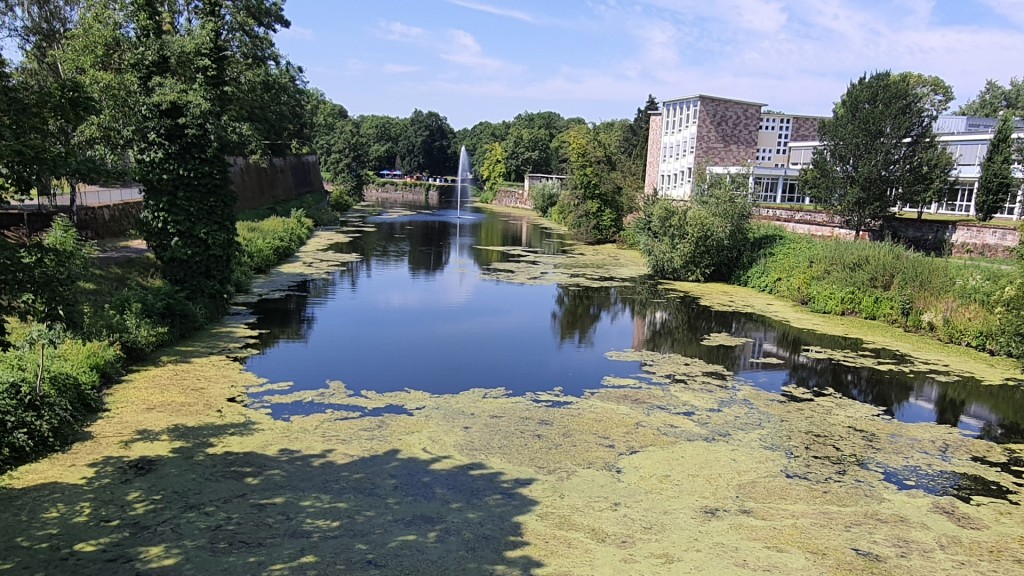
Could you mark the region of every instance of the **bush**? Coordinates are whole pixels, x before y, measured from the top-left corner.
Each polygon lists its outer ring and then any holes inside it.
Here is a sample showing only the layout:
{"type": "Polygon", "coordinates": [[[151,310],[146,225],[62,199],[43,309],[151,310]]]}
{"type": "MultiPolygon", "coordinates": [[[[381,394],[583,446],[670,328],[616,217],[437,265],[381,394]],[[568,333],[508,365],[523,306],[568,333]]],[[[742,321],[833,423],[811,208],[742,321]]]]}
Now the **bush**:
{"type": "Polygon", "coordinates": [[[495,200],[497,193],[497,189],[493,187],[488,187],[484,189],[474,188],[473,192],[475,197],[478,202],[489,204],[495,200]]]}
{"type": "Polygon", "coordinates": [[[553,207],[557,204],[561,192],[561,188],[559,184],[552,182],[543,182],[531,187],[530,193],[530,200],[535,210],[541,215],[547,217],[553,207]]]}
{"type": "Polygon", "coordinates": [[[1,318],[9,314],[22,320],[49,323],[59,322],[73,329],[80,329],[83,323],[81,294],[77,286],[89,276],[91,268],[90,256],[94,253],[94,247],[80,238],[73,224],[61,214],[42,236],[29,239],[20,246],[0,239],[0,345],[4,343],[5,329],[1,318]]]}
{"type": "Polygon", "coordinates": [[[609,203],[599,196],[593,196],[576,189],[569,189],[562,192],[555,206],[548,210],[548,218],[567,227],[575,239],[587,243],[596,243],[611,242],[616,239],[622,227],[622,215],[615,203],[609,203]]]}
{"type": "Polygon", "coordinates": [[[748,230],[752,211],[750,202],[746,194],[737,192],[735,184],[724,178],[713,178],[695,191],[689,203],[678,203],[665,199],[656,200],[650,208],[645,208],[631,226],[635,237],[652,273],[659,278],[693,281],[728,280],[732,275],[749,240],[748,230]]]}
{"type": "Polygon", "coordinates": [[[237,222],[238,238],[241,249],[234,276],[236,290],[246,290],[253,274],[265,272],[271,267],[291,255],[308,240],[313,230],[313,222],[300,210],[294,210],[289,218],[273,217],[256,222],[237,222]]]}
{"type": "Polygon", "coordinates": [[[60,344],[56,349],[47,351],[41,386],[37,389],[39,354],[37,349],[25,347],[0,354],[0,471],[6,470],[58,449],[64,448],[76,439],[84,423],[100,406],[100,388],[120,372],[122,359],[115,347],[105,343],[70,340],[60,344]]]}

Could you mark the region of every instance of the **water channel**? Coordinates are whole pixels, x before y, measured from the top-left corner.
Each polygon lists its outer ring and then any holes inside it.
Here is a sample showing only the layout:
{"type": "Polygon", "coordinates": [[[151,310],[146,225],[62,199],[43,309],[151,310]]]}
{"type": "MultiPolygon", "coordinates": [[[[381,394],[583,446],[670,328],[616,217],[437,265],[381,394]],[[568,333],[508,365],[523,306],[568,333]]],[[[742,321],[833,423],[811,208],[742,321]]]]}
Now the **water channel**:
{"type": "MultiPolygon", "coordinates": [[[[331,249],[362,255],[328,277],[298,283],[281,296],[261,300],[253,306],[254,327],[262,331],[255,354],[246,360],[248,369],[271,382],[293,382],[288,392],[319,389],[339,380],[356,394],[411,389],[449,395],[473,388],[500,388],[516,396],[553,391],[574,397],[602,387],[605,377],[634,377],[642,371],[639,363],[607,359],[608,352],[630,349],[679,354],[728,369],[740,383],[787,396],[795,389],[813,392],[793,400],[809,399],[824,388],[883,409],[883,414],[903,422],[956,427],[965,435],[1001,443],[1024,441],[1024,387],[1007,384],[986,384],[969,377],[932,371],[893,368],[908,364],[898,351],[868,347],[860,340],[800,329],[761,315],[711,309],[691,297],[662,290],[655,281],[641,280],[627,285],[575,287],[507,282],[485,273],[492,264],[516,259],[523,254],[558,254],[570,243],[564,236],[522,217],[464,208],[460,219],[451,209],[426,206],[404,206],[399,215],[371,211],[356,223],[358,237],[331,249]],[[735,342],[715,346],[714,335],[735,337],[735,342]]],[[[328,409],[352,409],[367,417],[411,413],[400,407],[365,409],[327,404],[271,403],[274,417],[285,419],[328,409]]],[[[557,410],[562,404],[543,394],[536,401],[557,410]]],[[[258,405],[261,398],[279,391],[265,391],[253,396],[258,405]]]]}

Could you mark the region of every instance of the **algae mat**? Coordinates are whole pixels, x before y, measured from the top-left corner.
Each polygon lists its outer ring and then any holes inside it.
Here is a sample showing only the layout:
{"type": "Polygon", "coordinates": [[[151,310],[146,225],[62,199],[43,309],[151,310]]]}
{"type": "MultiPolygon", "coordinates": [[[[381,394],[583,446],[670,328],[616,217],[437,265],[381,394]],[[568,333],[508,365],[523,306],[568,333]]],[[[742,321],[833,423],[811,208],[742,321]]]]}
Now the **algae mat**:
{"type": "MultiPolygon", "coordinates": [[[[280,422],[240,404],[249,387],[264,385],[235,361],[253,335],[241,311],[211,330],[169,351],[152,365],[132,373],[108,394],[109,411],[88,429],[88,438],[68,451],[8,474],[1,496],[0,574],[852,574],[1015,574],[1024,566],[1024,517],[1012,475],[1017,449],[968,439],[945,427],[894,423],[866,405],[829,394],[801,403],[742,384],[721,368],[678,356],[625,350],[609,353],[611,359],[640,363],[643,372],[630,379],[616,379],[581,398],[562,398],[556,390],[543,399],[560,400],[558,409],[482,387],[458,395],[436,396],[414,391],[354,397],[341,382],[321,391],[290,394],[288,400],[366,406],[397,405],[414,415],[353,418],[342,410],[280,422]],[[938,496],[911,488],[929,474],[956,479],[938,496]],[[958,498],[958,488],[987,486],[990,497],[958,498]]],[[[318,234],[313,246],[268,279],[261,291],[285,290],[285,275],[320,274],[331,266],[314,248],[340,240],[336,231],[330,239],[318,234]]]]}

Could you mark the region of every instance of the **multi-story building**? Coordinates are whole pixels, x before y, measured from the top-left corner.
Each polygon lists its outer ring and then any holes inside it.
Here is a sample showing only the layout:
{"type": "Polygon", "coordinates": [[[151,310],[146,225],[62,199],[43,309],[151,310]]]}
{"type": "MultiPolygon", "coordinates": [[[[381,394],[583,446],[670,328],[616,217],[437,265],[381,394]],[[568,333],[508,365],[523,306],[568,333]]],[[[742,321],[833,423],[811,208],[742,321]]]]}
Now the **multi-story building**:
{"type": "Polygon", "coordinates": [[[771,112],[762,113],[763,104],[700,94],[694,96],[664,101],[660,111],[652,114],[649,137],[647,171],[645,182],[648,192],[657,189],[661,195],[679,198],[690,197],[695,170],[718,167],[750,167],[787,169],[789,143],[796,140],[816,140],[819,117],[793,115],[771,112]]]}
{"type": "MultiPolygon", "coordinates": [[[[800,190],[798,179],[801,170],[809,165],[814,149],[819,146],[817,128],[822,117],[794,115],[762,111],[764,104],[703,95],[664,101],[660,111],[651,114],[645,189],[649,192],[656,190],[662,196],[685,199],[691,194],[695,170],[705,169],[713,173],[750,173],[752,196],[756,202],[776,204],[812,204],[813,200],[800,190]]],[[[958,182],[950,196],[923,208],[926,212],[942,214],[974,215],[974,202],[982,163],[997,123],[996,119],[959,116],[943,116],[934,124],[938,139],[957,160],[956,172],[950,176],[958,182]]],[[[1024,189],[1009,194],[997,217],[1020,219],[1024,216],[1024,189]]],[[[1024,122],[1018,122],[1017,138],[1024,138],[1024,122]]],[[[916,211],[917,206],[901,206],[900,209],[916,211]]],[[[1018,166],[1018,177],[1024,176],[1018,166]]]]}

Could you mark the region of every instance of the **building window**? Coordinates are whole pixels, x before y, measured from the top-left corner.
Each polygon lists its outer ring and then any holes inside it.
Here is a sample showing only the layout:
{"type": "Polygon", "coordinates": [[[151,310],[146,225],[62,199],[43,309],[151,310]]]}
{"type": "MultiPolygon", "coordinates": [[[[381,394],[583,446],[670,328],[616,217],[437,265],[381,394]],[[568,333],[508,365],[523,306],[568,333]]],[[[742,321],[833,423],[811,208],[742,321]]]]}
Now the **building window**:
{"type": "Polygon", "coordinates": [[[752,195],[755,202],[768,203],[776,203],[776,181],[774,178],[760,177],[754,177],[752,195]]]}
{"type": "Polygon", "coordinates": [[[958,214],[970,214],[974,196],[974,183],[960,183],[950,194],[944,201],[939,204],[938,210],[942,212],[958,214]]]}
{"type": "Polygon", "coordinates": [[[997,211],[998,215],[1008,216],[1012,217],[1016,215],[1016,208],[1018,192],[1014,190],[1008,194],[1006,203],[997,211]]]}
{"type": "Polygon", "coordinates": [[[801,192],[800,192],[798,183],[796,180],[788,179],[784,179],[781,198],[781,203],[804,203],[805,198],[801,192]]]}

